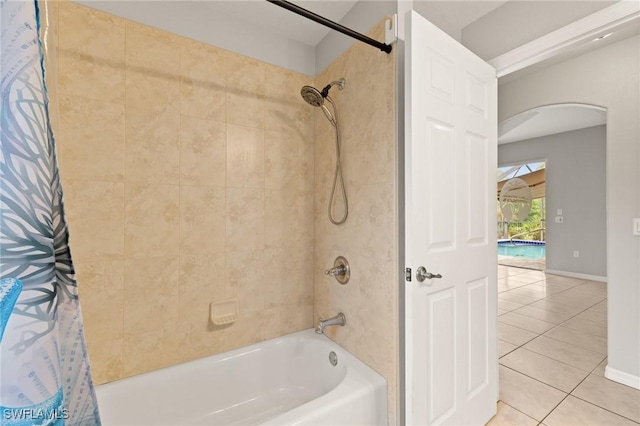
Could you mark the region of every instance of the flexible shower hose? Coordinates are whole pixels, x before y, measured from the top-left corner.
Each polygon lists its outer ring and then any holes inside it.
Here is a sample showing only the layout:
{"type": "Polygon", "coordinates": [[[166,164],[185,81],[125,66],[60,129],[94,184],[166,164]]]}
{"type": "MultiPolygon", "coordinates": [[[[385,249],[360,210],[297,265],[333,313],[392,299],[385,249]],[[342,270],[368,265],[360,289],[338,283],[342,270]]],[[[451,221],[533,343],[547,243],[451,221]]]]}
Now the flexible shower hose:
{"type": "MultiPolygon", "coordinates": [[[[332,224],[339,225],[345,222],[348,216],[348,202],[342,173],[341,160],[341,142],[339,128],[337,120],[337,115],[336,113],[335,124],[332,122],[335,131],[336,139],[336,165],[331,193],[328,206],[328,217],[332,224]],[[336,188],[338,184],[338,178],[340,183],[342,198],[344,201],[344,213],[342,218],[336,220],[333,216],[333,206],[335,197],[336,188]]],[[[334,106],[334,112],[335,110],[335,104],[334,106]]]]}

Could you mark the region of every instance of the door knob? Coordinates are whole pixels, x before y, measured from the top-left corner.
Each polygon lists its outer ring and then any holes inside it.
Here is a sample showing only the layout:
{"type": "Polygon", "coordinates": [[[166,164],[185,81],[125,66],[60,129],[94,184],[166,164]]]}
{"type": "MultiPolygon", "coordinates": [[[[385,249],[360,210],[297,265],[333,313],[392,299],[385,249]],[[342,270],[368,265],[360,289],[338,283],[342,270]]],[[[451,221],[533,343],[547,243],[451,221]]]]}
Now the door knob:
{"type": "Polygon", "coordinates": [[[438,279],[442,278],[442,274],[435,274],[428,272],[427,271],[425,267],[421,266],[416,270],[416,277],[418,281],[418,282],[422,282],[426,280],[427,279],[438,279]]]}

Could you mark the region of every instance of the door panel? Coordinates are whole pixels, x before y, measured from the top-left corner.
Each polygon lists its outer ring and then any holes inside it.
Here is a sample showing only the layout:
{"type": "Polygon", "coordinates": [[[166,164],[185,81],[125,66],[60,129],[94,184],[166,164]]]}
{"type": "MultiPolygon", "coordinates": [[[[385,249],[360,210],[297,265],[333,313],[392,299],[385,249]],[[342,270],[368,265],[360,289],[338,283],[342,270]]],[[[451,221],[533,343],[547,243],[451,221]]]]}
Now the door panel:
{"type": "Polygon", "coordinates": [[[496,283],[497,268],[496,261],[495,180],[497,153],[497,88],[495,70],[412,10],[406,18],[405,87],[405,249],[407,265],[414,273],[419,266],[443,277],[418,281],[417,277],[406,283],[405,314],[406,419],[408,424],[430,425],[443,424],[484,424],[495,414],[497,398],[496,283]]]}
{"type": "Polygon", "coordinates": [[[429,330],[429,343],[428,352],[429,356],[434,362],[430,364],[428,382],[428,397],[432,402],[433,409],[430,415],[430,420],[434,421],[452,412],[455,408],[455,369],[451,359],[455,359],[456,353],[455,340],[446,340],[446,336],[451,336],[455,329],[455,318],[453,314],[455,307],[455,295],[450,289],[433,294],[428,297],[429,313],[431,317],[429,322],[432,326],[429,330]]]}
{"type": "Polygon", "coordinates": [[[487,299],[488,293],[487,278],[473,281],[468,284],[467,295],[468,325],[468,348],[467,357],[469,376],[467,391],[467,398],[471,398],[486,387],[489,381],[487,365],[489,356],[488,315],[487,309],[488,303],[487,299]]]}
{"type": "Polygon", "coordinates": [[[455,248],[455,217],[449,213],[455,210],[455,197],[445,185],[441,185],[441,181],[445,179],[456,180],[455,159],[456,155],[455,144],[456,137],[455,132],[455,127],[450,124],[428,119],[426,121],[428,143],[424,145],[427,149],[425,155],[422,159],[423,164],[430,164],[426,170],[427,176],[427,181],[424,186],[425,191],[424,196],[429,200],[439,200],[439,203],[429,203],[429,228],[427,236],[428,249],[436,251],[455,248]]]}
{"type": "Polygon", "coordinates": [[[471,245],[475,244],[486,245],[488,238],[488,204],[492,194],[488,193],[486,183],[489,177],[489,173],[485,166],[488,162],[489,146],[488,138],[468,132],[466,138],[466,144],[468,148],[465,167],[468,199],[468,208],[473,214],[468,215],[468,238],[467,243],[471,245]]]}

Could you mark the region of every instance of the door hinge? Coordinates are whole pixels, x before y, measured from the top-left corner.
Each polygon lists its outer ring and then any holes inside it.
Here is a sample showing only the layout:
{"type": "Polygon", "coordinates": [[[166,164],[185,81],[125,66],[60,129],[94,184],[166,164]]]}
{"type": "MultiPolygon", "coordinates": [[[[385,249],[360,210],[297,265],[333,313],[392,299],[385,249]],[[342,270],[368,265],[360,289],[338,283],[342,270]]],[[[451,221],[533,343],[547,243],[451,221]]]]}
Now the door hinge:
{"type": "Polygon", "coordinates": [[[411,282],[412,278],[411,277],[411,268],[405,268],[405,279],[407,282],[411,282]]]}

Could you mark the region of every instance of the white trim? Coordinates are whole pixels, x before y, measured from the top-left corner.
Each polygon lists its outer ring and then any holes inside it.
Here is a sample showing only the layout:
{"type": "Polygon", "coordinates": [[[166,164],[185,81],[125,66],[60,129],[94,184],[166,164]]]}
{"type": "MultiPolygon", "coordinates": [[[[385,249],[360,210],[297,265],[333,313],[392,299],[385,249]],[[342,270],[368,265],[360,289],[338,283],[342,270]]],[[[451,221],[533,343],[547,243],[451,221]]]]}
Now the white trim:
{"type": "Polygon", "coordinates": [[[611,380],[636,389],[640,389],[640,376],[637,376],[614,369],[607,365],[605,368],[605,377],[611,380]]]}
{"type": "Polygon", "coordinates": [[[521,46],[520,46],[487,62],[497,70],[497,77],[501,77],[540,62],[587,41],[591,41],[597,36],[610,31],[618,26],[640,18],[640,2],[634,1],[621,1],[615,4],[521,46]]]}
{"type": "Polygon", "coordinates": [[[574,278],[585,279],[593,281],[607,282],[607,276],[599,276],[587,274],[578,273],[565,271],[553,270],[546,269],[543,271],[548,274],[563,276],[574,278]]]}

